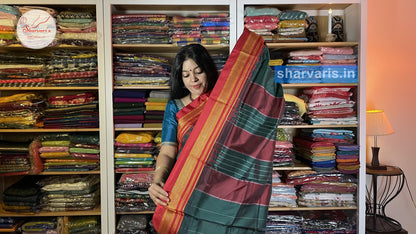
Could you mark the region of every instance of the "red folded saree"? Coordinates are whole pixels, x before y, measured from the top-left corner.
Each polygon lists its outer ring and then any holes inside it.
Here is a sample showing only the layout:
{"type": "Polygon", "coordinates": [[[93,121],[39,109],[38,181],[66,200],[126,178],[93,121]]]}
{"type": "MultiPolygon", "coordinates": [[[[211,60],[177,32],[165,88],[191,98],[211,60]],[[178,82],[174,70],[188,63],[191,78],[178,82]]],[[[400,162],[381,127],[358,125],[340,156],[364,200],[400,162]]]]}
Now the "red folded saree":
{"type": "Polygon", "coordinates": [[[157,206],[153,218],[153,223],[158,233],[189,233],[193,232],[204,233],[264,233],[272,184],[272,162],[276,140],[277,126],[284,107],[283,91],[281,85],[274,82],[273,74],[269,66],[269,52],[262,37],[246,29],[238,40],[223,69],[215,87],[210,94],[204,94],[177,113],[178,123],[179,157],[164,187],[170,195],[170,201],[167,206],[157,206]]]}

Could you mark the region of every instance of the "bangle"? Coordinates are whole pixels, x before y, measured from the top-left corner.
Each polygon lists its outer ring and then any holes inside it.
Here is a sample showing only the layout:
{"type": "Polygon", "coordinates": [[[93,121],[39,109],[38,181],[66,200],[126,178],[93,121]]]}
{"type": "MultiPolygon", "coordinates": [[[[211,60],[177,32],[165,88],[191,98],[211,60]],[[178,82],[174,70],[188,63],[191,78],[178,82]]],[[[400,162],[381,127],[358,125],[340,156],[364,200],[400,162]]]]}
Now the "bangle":
{"type": "Polygon", "coordinates": [[[158,166],[157,168],[156,166],[155,172],[161,169],[163,169],[167,172],[169,173],[169,171],[167,167],[163,166],[158,166]]]}

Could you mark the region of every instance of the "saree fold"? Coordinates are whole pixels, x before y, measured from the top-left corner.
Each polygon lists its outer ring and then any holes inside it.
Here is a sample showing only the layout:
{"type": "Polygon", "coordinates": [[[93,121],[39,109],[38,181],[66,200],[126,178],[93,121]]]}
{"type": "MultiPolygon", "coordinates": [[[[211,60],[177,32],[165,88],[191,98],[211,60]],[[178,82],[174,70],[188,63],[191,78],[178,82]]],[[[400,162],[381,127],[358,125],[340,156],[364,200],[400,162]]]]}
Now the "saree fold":
{"type": "Polygon", "coordinates": [[[153,216],[153,223],[158,233],[188,233],[192,232],[205,233],[264,233],[272,185],[272,162],[276,140],[277,126],[284,107],[283,91],[280,84],[274,82],[273,75],[269,65],[269,51],[260,35],[245,30],[236,44],[223,69],[215,87],[210,94],[204,94],[177,113],[178,123],[179,157],[164,187],[170,195],[170,201],[167,206],[158,206],[153,216]]]}

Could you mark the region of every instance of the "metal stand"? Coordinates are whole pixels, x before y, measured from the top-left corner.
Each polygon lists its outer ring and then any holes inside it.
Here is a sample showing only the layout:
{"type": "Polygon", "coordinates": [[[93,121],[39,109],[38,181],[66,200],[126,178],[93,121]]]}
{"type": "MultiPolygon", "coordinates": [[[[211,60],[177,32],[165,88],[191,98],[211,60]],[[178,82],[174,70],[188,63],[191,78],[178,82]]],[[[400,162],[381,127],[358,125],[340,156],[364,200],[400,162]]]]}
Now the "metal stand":
{"type": "Polygon", "coordinates": [[[367,167],[366,174],[372,176],[372,182],[369,189],[367,185],[366,206],[366,229],[367,231],[383,233],[396,232],[401,230],[402,228],[400,223],[392,218],[386,216],[385,210],[388,203],[394,199],[401,191],[404,185],[404,177],[403,172],[400,168],[391,166],[386,166],[386,169],[379,169],[375,170],[367,167]]]}

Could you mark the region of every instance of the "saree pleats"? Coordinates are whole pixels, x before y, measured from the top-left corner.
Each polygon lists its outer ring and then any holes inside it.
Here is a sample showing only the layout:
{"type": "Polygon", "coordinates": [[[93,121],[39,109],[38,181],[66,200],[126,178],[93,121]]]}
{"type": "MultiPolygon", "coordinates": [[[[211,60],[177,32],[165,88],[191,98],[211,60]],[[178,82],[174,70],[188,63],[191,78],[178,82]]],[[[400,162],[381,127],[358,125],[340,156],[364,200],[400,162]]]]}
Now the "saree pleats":
{"type": "Polygon", "coordinates": [[[178,113],[178,135],[187,139],[180,152],[178,159],[164,187],[170,195],[170,203],[166,206],[158,206],[153,216],[153,223],[158,233],[264,233],[271,191],[272,162],[278,122],[284,107],[283,93],[280,84],[274,82],[273,75],[269,65],[269,52],[262,38],[246,29],[239,39],[222,71],[215,87],[209,95],[202,95],[178,113]],[[195,121],[194,126],[186,124],[191,120],[195,121]],[[180,129],[182,119],[184,128],[180,129]],[[189,137],[185,133],[191,130],[189,137]]]}

